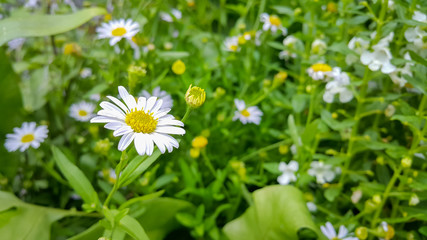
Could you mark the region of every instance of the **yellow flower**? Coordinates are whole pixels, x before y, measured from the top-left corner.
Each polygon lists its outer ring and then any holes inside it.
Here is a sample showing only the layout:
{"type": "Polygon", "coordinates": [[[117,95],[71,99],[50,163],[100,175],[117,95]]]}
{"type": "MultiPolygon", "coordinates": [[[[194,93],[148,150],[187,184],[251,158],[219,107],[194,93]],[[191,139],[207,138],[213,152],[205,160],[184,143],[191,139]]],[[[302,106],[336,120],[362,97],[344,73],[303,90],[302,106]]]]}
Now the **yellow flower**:
{"type": "Polygon", "coordinates": [[[69,43],[64,45],[64,49],[63,53],[66,55],[75,55],[80,56],[81,54],[81,48],[78,44],[74,43],[69,43]]]}
{"type": "Polygon", "coordinates": [[[288,76],[287,72],[283,71],[281,71],[277,73],[274,77],[273,83],[273,87],[276,87],[284,83],[288,76]]]}
{"type": "Polygon", "coordinates": [[[366,227],[358,227],[355,231],[355,233],[356,237],[360,239],[360,240],[364,240],[367,239],[368,235],[368,231],[366,227]]]}
{"type": "Polygon", "coordinates": [[[206,146],[208,143],[208,141],[206,137],[202,136],[199,136],[195,137],[192,141],[192,147],[195,148],[202,148],[206,147],[206,146]]]}
{"type": "Polygon", "coordinates": [[[206,95],[205,90],[199,87],[192,87],[192,85],[190,85],[185,95],[185,99],[187,104],[192,108],[197,108],[201,106],[202,106],[206,99],[206,95]]]}
{"type": "Polygon", "coordinates": [[[333,2],[329,2],[327,5],[327,11],[331,13],[337,13],[337,5],[333,2]]]}
{"type": "Polygon", "coordinates": [[[289,151],[289,146],[287,145],[280,145],[279,148],[279,153],[283,155],[287,154],[289,151]]]}
{"type": "Polygon", "coordinates": [[[105,14],[104,17],[104,21],[107,22],[111,20],[112,20],[112,16],[109,12],[108,14],[105,14]]]}
{"type": "Polygon", "coordinates": [[[190,156],[193,158],[198,158],[200,155],[200,149],[198,148],[191,148],[190,151],[190,156]]]}
{"type": "Polygon", "coordinates": [[[173,63],[172,68],[172,70],[175,74],[180,75],[181,75],[185,72],[186,68],[185,64],[181,60],[177,60],[173,63]]]}

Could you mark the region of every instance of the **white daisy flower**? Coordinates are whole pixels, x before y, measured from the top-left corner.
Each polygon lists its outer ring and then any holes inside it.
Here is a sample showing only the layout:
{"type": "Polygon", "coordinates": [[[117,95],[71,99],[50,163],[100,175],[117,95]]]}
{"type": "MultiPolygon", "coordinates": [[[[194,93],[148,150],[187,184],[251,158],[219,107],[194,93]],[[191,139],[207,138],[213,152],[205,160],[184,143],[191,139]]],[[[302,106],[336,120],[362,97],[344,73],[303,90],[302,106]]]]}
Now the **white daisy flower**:
{"type": "MultiPolygon", "coordinates": [[[[368,49],[369,49],[370,42],[359,37],[354,37],[349,41],[348,46],[348,48],[352,50],[359,55],[361,54],[368,49]]],[[[347,54],[345,61],[346,61],[347,65],[351,65],[356,62],[357,62],[359,58],[353,54],[347,54]]]]}
{"type": "Polygon", "coordinates": [[[337,233],[334,228],[332,224],[329,222],[328,222],[324,225],[326,226],[321,226],[321,230],[324,235],[330,240],[358,240],[358,238],[356,237],[349,236],[349,235],[348,231],[346,227],[342,225],[340,226],[338,234],[337,233]]]}
{"type": "Polygon", "coordinates": [[[110,21],[107,23],[102,23],[101,26],[96,29],[98,36],[99,39],[108,38],[110,38],[110,45],[112,46],[114,45],[122,39],[124,38],[129,40],[139,32],[140,28],[139,24],[130,19],[124,20],[126,19],[121,19],[119,20],[114,20],[110,21]]]}
{"type": "Polygon", "coordinates": [[[81,101],[81,102],[73,104],[70,106],[69,115],[73,118],[77,120],[82,122],[86,122],[90,120],[93,116],[93,112],[95,108],[95,106],[94,104],[83,101],[81,101]]]}
{"type": "MultiPolygon", "coordinates": [[[[373,51],[371,52],[366,50],[361,54],[360,59],[363,64],[368,66],[370,70],[375,71],[381,69],[381,72],[388,74],[396,70],[395,66],[391,64],[390,60],[392,59],[392,55],[388,47],[390,42],[393,37],[393,32],[386,37],[380,40],[376,45],[372,47],[373,51]]],[[[374,38],[376,34],[376,31],[370,36],[374,38]]]]}
{"type": "MultiPolygon", "coordinates": [[[[413,76],[411,69],[411,65],[412,66],[415,64],[411,62],[407,62],[403,68],[397,68],[396,70],[389,74],[390,77],[392,81],[400,87],[404,87],[406,85],[407,81],[403,76],[406,75],[413,76]]],[[[406,60],[410,61],[412,60],[408,52],[404,55],[404,57],[406,60]]]]}
{"type": "Polygon", "coordinates": [[[89,99],[93,101],[98,102],[99,101],[101,97],[99,93],[95,93],[95,94],[90,95],[89,99]]]}
{"type": "Polygon", "coordinates": [[[47,126],[43,125],[36,127],[36,122],[24,122],[20,128],[14,127],[14,133],[6,135],[5,148],[10,152],[18,150],[22,152],[29,148],[30,146],[37,149],[40,145],[47,137],[48,131],[47,126]]]}
{"type": "Polygon", "coordinates": [[[291,182],[295,182],[297,179],[295,172],[297,172],[299,167],[298,162],[294,161],[296,160],[292,160],[287,164],[284,162],[280,162],[279,166],[279,170],[283,173],[277,179],[278,183],[281,185],[287,185],[291,182]]]}
{"type": "Polygon", "coordinates": [[[334,170],[333,169],[332,165],[326,164],[322,163],[324,162],[313,161],[310,165],[311,168],[308,170],[308,174],[315,177],[318,184],[323,184],[327,182],[330,182],[335,178],[336,174],[334,170]]]}
{"type": "Polygon", "coordinates": [[[8,48],[11,52],[11,50],[15,50],[21,48],[25,42],[27,40],[24,38],[17,38],[12,40],[7,43],[8,44],[8,48]]]}
{"type": "Polygon", "coordinates": [[[139,155],[152,155],[155,143],[162,154],[167,150],[172,153],[173,147],[178,148],[179,144],[177,140],[168,134],[176,134],[181,135],[185,134],[185,130],[182,128],[184,125],[181,121],[175,120],[172,115],[167,114],[171,109],[161,109],[164,100],[157,100],[157,97],[151,97],[147,99],[144,97],[140,97],[136,100],[132,95],[130,95],[124,87],[120,86],[118,88],[120,96],[124,103],[116,98],[111,96],[107,96],[114,104],[104,101],[99,104],[103,109],[98,112],[98,116],[91,119],[91,123],[107,123],[104,127],[114,131],[113,136],[122,136],[118,145],[118,150],[123,151],[134,141],[135,147],[139,155]]]}
{"type": "Polygon", "coordinates": [[[173,100],[171,96],[166,91],[160,90],[162,89],[158,86],[159,87],[154,88],[151,94],[148,91],[144,90],[139,94],[146,98],[148,98],[147,99],[153,96],[159,98],[157,99],[161,99],[163,101],[162,108],[172,108],[173,104],[173,100]]]}
{"type": "Polygon", "coordinates": [[[331,77],[333,77],[333,80],[327,83],[325,88],[325,92],[323,96],[323,100],[328,103],[332,103],[336,94],[339,94],[339,98],[340,102],[345,103],[351,101],[353,97],[353,93],[347,88],[350,84],[350,79],[346,72],[341,72],[341,70],[339,67],[335,67],[331,73],[331,77]]]}
{"type": "Polygon", "coordinates": [[[421,28],[423,27],[417,26],[413,28],[409,28],[405,31],[404,35],[407,41],[414,44],[418,49],[427,49],[427,41],[426,41],[423,39],[427,36],[427,32],[421,28]]]}
{"type": "Polygon", "coordinates": [[[326,53],[327,46],[325,42],[323,40],[319,39],[315,39],[312,44],[311,47],[311,53],[317,55],[322,55],[326,53]]]}
{"type": "Polygon", "coordinates": [[[86,68],[83,68],[80,72],[80,77],[84,79],[84,78],[88,78],[88,77],[92,76],[92,69],[90,68],[84,67],[86,68]]]}
{"type": "Polygon", "coordinates": [[[182,12],[176,9],[172,9],[171,12],[172,13],[160,12],[160,18],[164,21],[169,22],[173,22],[175,18],[177,20],[178,20],[182,18],[182,12]]]}
{"type": "Polygon", "coordinates": [[[238,37],[229,37],[224,40],[224,44],[226,51],[232,52],[236,52],[240,51],[240,48],[238,42],[238,37]]]}
{"type": "Polygon", "coordinates": [[[237,99],[234,99],[235,104],[237,108],[237,112],[236,110],[234,115],[233,120],[234,121],[238,119],[244,124],[249,123],[253,123],[257,125],[259,125],[261,120],[261,116],[264,114],[259,109],[257,106],[246,107],[245,101],[237,99]]]}
{"type": "Polygon", "coordinates": [[[314,202],[307,202],[306,205],[309,211],[311,212],[315,212],[317,211],[317,207],[314,202]]]}
{"type": "Polygon", "coordinates": [[[283,28],[281,21],[279,17],[275,15],[270,15],[266,13],[262,13],[260,17],[261,22],[263,22],[263,31],[267,31],[269,30],[274,33],[275,33],[279,30],[281,31],[283,35],[286,35],[287,34],[287,30],[284,26],[283,28]]]}
{"type": "Polygon", "coordinates": [[[314,64],[309,68],[307,70],[308,75],[314,80],[326,80],[328,76],[332,73],[332,67],[327,64],[321,63],[318,63],[314,64]]]}

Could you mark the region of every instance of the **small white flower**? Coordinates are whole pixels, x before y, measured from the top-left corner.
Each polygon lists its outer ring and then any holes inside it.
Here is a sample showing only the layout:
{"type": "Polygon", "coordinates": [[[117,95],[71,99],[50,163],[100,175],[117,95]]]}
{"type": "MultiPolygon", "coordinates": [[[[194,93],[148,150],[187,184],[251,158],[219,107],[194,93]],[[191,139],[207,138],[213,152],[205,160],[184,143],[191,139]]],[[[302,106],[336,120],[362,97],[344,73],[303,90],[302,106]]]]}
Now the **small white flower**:
{"type": "Polygon", "coordinates": [[[317,207],[314,202],[307,202],[306,205],[309,211],[311,212],[315,212],[317,211],[317,207]]]}
{"type": "Polygon", "coordinates": [[[284,26],[283,28],[281,21],[279,17],[275,15],[270,15],[266,13],[262,13],[260,17],[261,22],[263,22],[263,31],[268,31],[269,29],[272,33],[276,33],[278,30],[282,32],[283,36],[287,34],[287,30],[284,26]]]}
{"type": "Polygon", "coordinates": [[[249,123],[253,123],[257,125],[259,125],[261,120],[261,116],[264,114],[259,109],[257,106],[246,107],[245,101],[237,99],[234,99],[235,104],[237,108],[237,110],[234,115],[233,120],[234,121],[238,119],[244,124],[249,123]]]}
{"type": "Polygon", "coordinates": [[[122,19],[118,20],[114,20],[110,21],[107,23],[102,23],[101,26],[96,29],[98,36],[99,39],[108,38],[110,38],[110,45],[112,46],[114,45],[122,39],[124,38],[130,40],[134,36],[140,31],[140,27],[139,24],[130,19],[124,20],[126,19],[122,19]]]}
{"type": "Polygon", "coordinates": [[[324,162],[313,161],[310,165],[311,168],[308,170],[308,174],[315,177],[318,184],[324,184],[324,183],[333,181],[336,175],[335,171],[332,169],[332,165],[326,164],[322,163],[324,162]]]}
{"type": "Polygon", "coordinates": [[[283,40],[283,44],[286,48],[290,49],[288,50],[284,50],[279,53],[279,58],[282,59],[288,60],[290,58],[296,58],[297,56],[298,55],[294,52],[288,51],[291,50],[293,51],[296,49],[295,45],[301,41],[292,35],[288,36],[283,40]]]}
{"type": "Polygon", "coordinates": [[[282,173],[277,179],[278,183],[281,185],[287,185],[291,182],[295,182],[297,179],[295,172],[297,172],[299,167],[298,162],[292,160],[287,164],[284,162],[280,162],[279,167],[279,171],[283,172],[282,173]]]}
{"type": "Polygon", "coordinates": [[[263,32],[262,30],[258,30],[255,35],[255,44],[256,46],[260,46],[261,44],[261,36],[263,32]]]}
{"type": "Polygon", "coordinates": [[[84,68],[80,71],[80,77],[84,79],[84,78],[88,78],[88,77],[92,76],[92,69],[90,68],[86,68],[88,67],[84,68]]]}
{"type": "Polygon", "coordinates": [[[411,196],[411,197],[409,201],[409,206],[413,206],[417,205],[420,201],[418,196],[416,195],[418,194],[413,193],[411,196]]]}
{"type": "Polygon", "coordinates": [[[98,112],[98,116],[91,119],[91,123],[107,123],[104,127],[114,131],[113,136],[122,136],[118,145],[118,150],[123,151],[134,141],[135,148],[139,155],[152,155],[154,148],[154,144],[156,144],[161,153],[165,153],[166,149],[171,153],[174,147],[179,148],[179,142],[168,134],[176,134],[181,135],[185,134],[185,130],[181,127],[185,125],[180,121],[176,120],[173,116],[168,114],[171,109],[161,109],[164,100],[158,100],[157,97],[151,97],[147,99],[144,97],[140,97],[136,100],[132,95],[130,95],[124,87],[120,86],[118,88],[120,96],[124,103],[116,98],[111,96],[107,96],[114,104],[104,101],[99,104],[103,109],[98,112]]]}
{"type": "Polygon", "coordinates": [[[299,39],[292,35],[290,35],[286,37],[283,41],[283,45],[287,47],[288,48],[294,49],[295,48],[295,44],[300,41],[299,39]]]}
{"type": "Polygon", "coordinates": [[[292,155],[296,155],[297,154],[297,150],[298,150],[296,145],[294,144],[292,144],[290,148],[292,155]]]}
{"type": "Polygon", "coordinates": [[[27,8],[37,8],[38,6],[38,4],[39,0],[29,0],[25,3],[24,7],[27,8]]]}
{"type": "MultiPolygon", "coordinates": [[[[404,77],[404,75],[408,75],[412,77],[413,75],[411,70],[411,66],[412,66],[415,64],[411,62],[407,62],[403,68],[398,68],[394,71],[391,73],[389,75],[392,81],[400,87],[404,87],[406,85],[407,81],[404,77]]],[[[405,59],[409,61],[411,61],[412,60],[408,52],[404,56],[405,59]]]]}
{"type": "Polygon", "coordinates": [[[358,240],[358,238],[349,236],[348,231],[346,227],[342,225],[340,226],[338,234],[337,233],[334,228],[332,224],[329,222],[328,222],[324,225],[326,226],[321,226],[321,230],[324,235],[330,240],[358,240]]]}
{"type": "Polygon", "coordinates": [[[325,42],[324,41],[319,39],[315,39],[312,44],[311,47],[311,53],[317,55],[322,55],[326,53],[327,46],[325,42]]]}
{"type": "Polygon", "coordinates": [[[349,77],[346,72],[341,72],[341,70],[339,67],[335,67],[331,73],[331,77],[333,77],[333,80],[327,83],[325,88],[325,92],[323,96],[323,100],[328,103],[332,103],[336,94],[339,94],[339,98],[340,102],[345,103],[351,101],[353,97],[353,93],[348,88],[349,84],[350,86],[350,81],[349,77]]]}
{"type": "Polygon", "coordinates": [[[96,94],[92,94],[89,98],[91,100],[97,102],[100,100],[100,94],[98,93],[94,93],[96,94]]]}
{"type": "Polygon", "coordinates": [[[172,108],[173,106],[173,100],[171,96],[166,91],[160,90],[162,89],[158,86],[159,87],[154,88],[151,94],[148,91],[144,90],[139,94],[146,98],[148,98],[147,99],[153,96],[158,98],[160,101],[160,99],[163,101],[162,108],[172,108]]]}
{"type": "Polygon", "coordinates": [[[366,50],[369,49],[369,45],[370,45],[369,41],[363,39],[363,38],[358,37],[354,37],[349,41],[348,46],[348,48],[354,51],[358,54],[360,55],[361,54],[366,50]]]}
{"type": "Polygon", "coordinates": [[[388,74],[396,70],[395,66],[391,64],[390,60],[392,59],[392,55],[388,47],[389,43],[393,37],[393,34],[391,34],[386,37],[380,40],[376,45],[372,47],[373,51],[371,52],[366,50],[361,54],[360,59],[363,65],[368,65],[370,70],[375,71],[381,69],[382,73],[388,74]]]}
{"type": "Polygon", "coordinates": [[[414,44],[418,49],[427,49],[427,41],[424,40],[427,35],[427,32],[420,27],[421,26],[417,26],[413,28],[409,28],[405,31],[404,35],[407,41],[414,44]]]}
{"type": "Polygon", "coordinates": [[[8,49],[10,50],[14,50],[18,49],[22,47],[26,40],[25,38],[17,38],[12,40],[7,43],[8,45],[8,49]]]}
{"type": "Polygon", "coordinates": [[[95,106],[94,104],[83,101],[71,105],[69,112],[69,115],[73,118],[77,120],[82,122],[86,122],[90,120],[93,116],[93,112],[95,108],[95,106]]]}
{"type": "Polygon", "coordinates": [[[359,202],[362,197],[363,193],[362,190],[358,189],[359,190],[353,191],[351,198],[352,203],[355,204],[359,202]]]}
{"type": "Polygon", "coordinates": [[[329,77],[332,72],[332,67],[327,64],[321,63],[318,63],[314,64],[309,68],[307,70],[308,75],[314,80],[325,80],[329,77]]]}
{"type": "Polygon", "coordinates": [[[238,43],[238,37],[229,37],[225,39],[224,44],[226,51],[233,52],[241,51],[238,43]]]}
{"type": "Polygon", "coordinates": [[[47,137],[48,131],[47,126],[43,125],[36,127],[36,122],[24,122],[20,128],[14,127],[14,133],[6,135],[5,147],[7,151],[12,152],[18,150],[22,152],[29,148],[30,146],[37,149],[40,145],[47,137]]]}
{"type": "Polygon", "coordinates": [[[427,23],[427,15],[419,11],[414,11],[414,13],[412,17],[413,20],[416,21],[424,23],[427,23]]]}
{"type": "Polygon", "coordinates": [[[397,109],[393,106],[395,105],[389,104],[385,110],[384,115],[385,113],[385,116],[389,117],[393,116],[396,110],[397,109]]]}
{"type": "Polygon", "coordinates": [[[172,9],[171,12],[172,13],[160,12],[160,18],[164,21],[168,22],[172,22],[175,20],[173,19],[180,20],[182,17],[182,12],[176,9],[172,9]]]}

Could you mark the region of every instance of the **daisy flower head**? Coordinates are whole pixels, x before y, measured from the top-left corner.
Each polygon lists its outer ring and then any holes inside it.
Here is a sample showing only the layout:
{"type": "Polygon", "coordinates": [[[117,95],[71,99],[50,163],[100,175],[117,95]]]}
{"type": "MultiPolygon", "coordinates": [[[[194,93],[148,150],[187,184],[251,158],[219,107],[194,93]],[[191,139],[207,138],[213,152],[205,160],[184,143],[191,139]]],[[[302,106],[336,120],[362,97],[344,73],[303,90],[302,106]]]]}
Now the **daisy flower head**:
{"type": "Polygon", "coordinates": [[[12,152],[18,150],[22,152],[29,148],[30,146],[37,149],[40,145],[47,137],[48,131],[47,126],[43,125],[37,127],[35,122],[24,122],[20,128],[14,128],[14,133],[6,135],[5,147],[7,151],[12,152]]]}
{"type": "Polygon", "coordinates": [[[359,240],[357,239],[359,238],[350,236],[350,235],[346,227],[342,225],[340,227],[338,233],[338,235],[333,226],[330,222],[328,222],[324,225],[326,226],[321,226],[321,230],[324,235],[330,240],[359,240]]]}
{"type": "Polygon", "coordinates": [[[308,174],[315,177],[318,184],[323,184],[327,182],[331,182],[335,177],[337,173],[333,170],[332,165],[326,164],[322,162],[314,161],[310,163],[311,168],[308,170],[308,174]]]}
{"type": "Polygon", "coordinates": [[[342,70],[338,67],[334,67],[334,68],[330,75],[333,79],[333,80],[327,83],[325,88],[325,92],[323,96],[324,101],[328,103],[332,103],[336,94],[339,94],[339,98],[340,102],[345,103],[351,101],[353,97],[353,93],[347,88],[350,84],[350,79],[347,73],[340,71],[342,70]]]}
{"type": "Polygon", "coordinates": [[[294,161],[296,160],[292,160],[287,164],[284,162],[280,162],[279,167],[279,171],[283,172],[282,173],[277,179],[278,183],[281,185],[287,185],[291,182],[295,182],[297,179],[295,172],[297,172],[299,167],[298,162],[294,161]]]}
{"type": "Polygon", "coordinates": [[[86,78],[90,78],[88,77],[92,76],[92,69],[90,68],[84,67],[86,68],[83,68],[80,72],[80,77],[84,79],[86,78]]]}
{"type": "Polygon", "coordinates": [[[130,41],[135,34],[139,32],[140,28],[139,24],[130,19],[124,20],[126,19],[122,19],[118,20],[114,20],[110,21],[107,23],[102,23],[101,26],[96,29],[98,36],[99,39],[107,38],[111,38],[109,43],[112,47],[114,45],[122,39],[124,38],[129,40],[130,41]]]}
{"type": "Polygon", "coordinates": [[[329,75],[332,71],[332,67],[327,64],[323,63],[318,63],[314,64],[309,68],[307,70],[308,75],[314,80],[325,80],[329,75]]]}
{"type": "Polygon", "coordinates": [[[226,51],[232,52],[236,52],[240,51],[239,42],[238,37],[229,37],[225,39],[224,44],[226,51]]]}
{"type": "Polygon", "coordinates": [[[175,119],[172,115],[168,114],[170,109],[162,108],[163,100],[152,97],[148,98],[140,97],[137,100],[131,95],[127,91],[122,85],[118,87],[119,94],[123,102],[116,98],[111,96],[106,96],[114,103],[104,101],[99,104],[103,109],[98,112],[96,117],[91,119],[91,123],[107,123],[104,127],[114,131],[113,136],[121,136],[118,146],[118,150],[123,151],[133,142],[139,155],[152,155],[155,143],[162,154],[167,150],[171,153],[174,147],[179,148],[179,142],[168,134],[176,134],[181,135],[185,134],[184,125],[181,121],[175,119]]]}
{"type": "Polygon", "coordinates": [[[247,106],[243,100],[236,99],[234,100],[237,110],[234,115],[233,120],[234,121],[238,119],[244,124],[249,123],[253,123],[257,125],[259,125],[261,120],[261,116],[263,115],[262,111],[256,106],[245,107],[247,106]]]}
{"type": "Polygon", "coordinates": [[[322,55],[326,53],[327,46],[325,42],[323,40],[319,39],[315,39],[312,44],[311,47],[311,53],[317,55],[322,55]]]}
{"type": "Polygon", "coordinates": [[[93,116],[93,112],[95,108],[95,105],[91,103],[83,101],[71,105],[69,112],[69,114],[70,116],[78,121],[85,122],[89,121],[93,116]]]}
{"type": "Polygon", "coordinates": [[[283,28],[281,20],[278,16],[274,15],[270,15],[266,13],[262,13],[260,17],[260,21],[264,23],[263,26],[263,31],[268,31],[269,29],[272,33],[276,33],[278,30],[282,32],[283,36],[287,34],[287,30],[284,26],[283,28]]]}
{"type": "Polygon", "coordinates": [[[162,108],[172,108],[173,104],[173,100],[170,94],[163,90],[158,86],[156,88],[155,87],[151,93],[151,95],[148,91],[144,90],[139,94],[147,99],[153,96],[158,98],[160,101],[160,99],[163,101],[162,108]]]}
{"type": "Polygon", "coordinates": [[[160,12],[160,18],[164,21],[168,22],[172,22],[175,20],[173,19],[180,20],[182,17],[182,12],[176,9],[172,9],[171,12],[171,13],[164,12],[160,12]]]}

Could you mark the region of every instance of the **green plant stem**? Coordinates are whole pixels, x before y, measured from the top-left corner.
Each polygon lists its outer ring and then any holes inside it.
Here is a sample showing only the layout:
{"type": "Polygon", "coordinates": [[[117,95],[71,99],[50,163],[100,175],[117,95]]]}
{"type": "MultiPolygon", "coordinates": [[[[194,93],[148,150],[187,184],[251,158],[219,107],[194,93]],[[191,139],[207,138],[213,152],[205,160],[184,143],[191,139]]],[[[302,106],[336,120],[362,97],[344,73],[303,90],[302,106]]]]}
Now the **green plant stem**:
{"type": "Polygon", "coordinates": [[[290,140],[283,140],[278,142],[267,146],[259,149],[241,158],[240,161],[244,162],[256,156],[261,152],[268,151],[277,148],[283,144],[288,142],[290,140]]]}
{"type": "Polygon", "coordinates": [[[181,122],[185,123],[185,122],[189,116],[192,111],[192,108],[188,106],[187,107],[186,112],[183,117],[181,121],[181,122]]]}
{"type": "Polygon", "coordinates": [[[108,207],[108,205],[111,200],[111,199],[116,192],[119,188],[120,176],[124,166],[125,166],[125,161],[127,161],[126,151],[123,151],[120,160],[119,164],[116,167],[116,171],[115,169],[116,175],[116,180],[111,191],[108,195],[103,205],[108,207]]]}
{"type": "Polygon", "coordinates": [[[313,116],[314,108],[314,104],[315,106],[314,102],[316,94],[317,84],[312,91],[310,97],[310,102],[308,115],[306,123],[306,127],[310,124],[313,116]]]}
{"type": "Polygon", "coordinates": [[[389,0],[384,0],[382,3],[382,4],[379,17],[377,23],[376,36],[372,44],[373,45],[377,44],[380,39],[381,39],[382,31],[382,26],[383,26],[385,22],[384,21],[385,16],[388,9],[388,4],[389,0]]]}
{"type": "Polygon", "coordinates": [[[204,147],[202,150],[201,148],[201,153],[203,158],[205,162],[205,163],[214,177],[216,176],[216,172],[215,169],[212,164],[209,157],[208,157],[206,153],[206,149],[204,147]]]}

